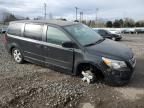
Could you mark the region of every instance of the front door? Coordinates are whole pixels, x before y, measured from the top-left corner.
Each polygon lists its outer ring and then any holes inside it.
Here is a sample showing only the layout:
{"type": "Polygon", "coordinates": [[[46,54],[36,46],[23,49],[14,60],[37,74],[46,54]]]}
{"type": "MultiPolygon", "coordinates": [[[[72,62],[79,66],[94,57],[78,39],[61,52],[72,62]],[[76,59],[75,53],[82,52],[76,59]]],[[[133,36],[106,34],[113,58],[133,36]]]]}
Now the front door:
{"type": "Polygon", "coordinates": [[[71,48],[66,48],[62,47],[62,43],[67,41],[71,41],[69,37],[60,29],[56,27],[49,26],[47,30],[46,37],[46,42],[48,43],[46,51],[47,56],[46,59],[46,63],[51,64],[58,67],[68,70],[68,71],[72,71],[73,63],[74,50],[71,48]]]}

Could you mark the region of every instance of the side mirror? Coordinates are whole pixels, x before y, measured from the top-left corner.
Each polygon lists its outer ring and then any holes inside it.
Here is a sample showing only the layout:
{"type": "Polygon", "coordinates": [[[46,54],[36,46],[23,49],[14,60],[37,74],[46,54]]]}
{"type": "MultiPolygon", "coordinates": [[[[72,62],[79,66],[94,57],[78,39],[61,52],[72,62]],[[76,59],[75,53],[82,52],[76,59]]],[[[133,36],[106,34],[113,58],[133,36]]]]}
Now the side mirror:
{"type": "Polygon", "coordinates": [[[74,48],[76,46],[73,42],[69,41],[65,42],[62,44],[62,47],[69,48],[74,48]]]}

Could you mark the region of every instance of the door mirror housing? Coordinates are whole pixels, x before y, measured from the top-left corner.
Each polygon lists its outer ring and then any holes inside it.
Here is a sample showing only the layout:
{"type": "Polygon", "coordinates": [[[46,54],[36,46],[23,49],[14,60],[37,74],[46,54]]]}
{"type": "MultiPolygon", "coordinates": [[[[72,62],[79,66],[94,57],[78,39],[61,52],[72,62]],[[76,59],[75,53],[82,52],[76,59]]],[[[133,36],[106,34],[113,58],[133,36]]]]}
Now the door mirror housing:
{"type": "Polygon", "coordinates": [[[66,41],[68,42],[64,42],[62,45],[62,47],[69,48],[75,48],[76,47],[75,43],[74,43],[70,41],[66,41]]]}

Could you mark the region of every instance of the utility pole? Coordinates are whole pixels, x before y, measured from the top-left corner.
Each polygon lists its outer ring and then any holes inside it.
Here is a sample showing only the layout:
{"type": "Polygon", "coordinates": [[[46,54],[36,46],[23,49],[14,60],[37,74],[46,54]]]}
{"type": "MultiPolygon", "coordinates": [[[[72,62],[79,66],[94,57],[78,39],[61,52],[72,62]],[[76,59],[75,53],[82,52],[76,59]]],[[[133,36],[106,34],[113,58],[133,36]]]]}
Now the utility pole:
{"type": "Polygon", "coordinates": [[[83,19],[83,12],[80,12],[80,23],[83,19]]]}
{"type": "Polygon", "coordinates": [[[44,3],[44,18],[46,21],[46,14],[47,16],[46,12],[47,13],[46,11],[47,5],[48,4],[44,3]]]}
{"type": "Polygon", "coordinates": [[[77,10],[80,8],[76,7],[75,6],[76,12],[76,22],[77,20],[77,10]]]}
{"type": "Polygon", "coordinates": [[[95,24],[98,25],[98,14],[99,8],[96,8],[96,19],[95,24]]]}

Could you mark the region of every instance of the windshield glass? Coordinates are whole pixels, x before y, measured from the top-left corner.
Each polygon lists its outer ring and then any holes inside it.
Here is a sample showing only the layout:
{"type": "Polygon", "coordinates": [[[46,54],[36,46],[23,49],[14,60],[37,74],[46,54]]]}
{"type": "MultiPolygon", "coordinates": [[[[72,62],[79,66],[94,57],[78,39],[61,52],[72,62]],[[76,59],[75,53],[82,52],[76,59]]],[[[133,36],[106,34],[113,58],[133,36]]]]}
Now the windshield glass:
{"type": "Polygon", "coordinates": [[[84,46],[90,44],[94,43],[102,39],[104,39],[99,35],[95,32],[95,31],[88,27],[82,24],[78,24],[76,25],[66,26],[65,29],[77,40],[80,44],[84,46]]]}

